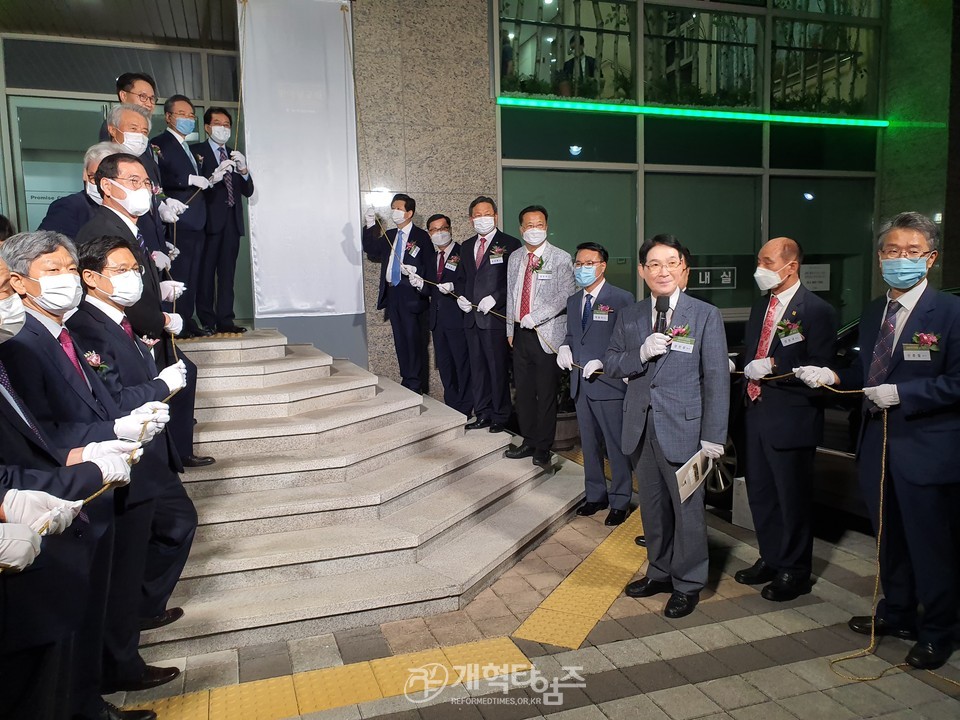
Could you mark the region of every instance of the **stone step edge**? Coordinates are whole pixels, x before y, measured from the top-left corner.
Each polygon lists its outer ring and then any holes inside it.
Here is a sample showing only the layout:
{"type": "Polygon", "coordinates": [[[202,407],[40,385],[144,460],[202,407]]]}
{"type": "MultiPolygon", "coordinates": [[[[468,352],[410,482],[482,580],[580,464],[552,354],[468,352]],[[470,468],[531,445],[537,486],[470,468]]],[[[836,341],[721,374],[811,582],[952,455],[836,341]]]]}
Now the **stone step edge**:
{"type": "Polygon", "coordinates": [[[327,368],[331,366],[336,359],[310,345],[287,345],[287,352],[284,357],[241,363],[230,363],[198,365],[198,380],[207,380],[231,378],[267,377],[288,372],[327,368]]]}

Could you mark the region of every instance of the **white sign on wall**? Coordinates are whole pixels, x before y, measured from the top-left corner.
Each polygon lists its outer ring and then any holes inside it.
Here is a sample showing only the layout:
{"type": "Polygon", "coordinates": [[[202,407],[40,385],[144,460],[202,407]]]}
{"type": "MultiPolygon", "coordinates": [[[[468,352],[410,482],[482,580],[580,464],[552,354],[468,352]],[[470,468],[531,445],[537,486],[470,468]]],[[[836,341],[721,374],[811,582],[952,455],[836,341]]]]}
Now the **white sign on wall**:
{"type": "Polygon", "coordinates": [[[804,285],[811,291],[818,292],[829,291],[830,287],[830,266],[827,262],[822,264],[816,264],[802,265],[800,271],[800,278],[804,285]]]}

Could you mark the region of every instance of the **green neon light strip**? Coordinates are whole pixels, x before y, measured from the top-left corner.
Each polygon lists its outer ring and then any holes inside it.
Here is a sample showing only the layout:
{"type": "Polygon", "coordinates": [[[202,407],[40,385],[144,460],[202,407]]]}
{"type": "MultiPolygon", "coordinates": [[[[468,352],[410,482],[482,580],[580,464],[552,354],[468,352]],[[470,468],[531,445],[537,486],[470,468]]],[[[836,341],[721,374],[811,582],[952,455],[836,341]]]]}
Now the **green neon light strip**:
{"type": "Polygon", "coordinates": [[[890,125],[889,121],[883,120],[812,116],[694,109],[569,101],[547,100],[501,96],[496,99],[499,106],[545,109],[611,113],[724,120],[830,126],[850,126],[884,128],[890,125]]]}

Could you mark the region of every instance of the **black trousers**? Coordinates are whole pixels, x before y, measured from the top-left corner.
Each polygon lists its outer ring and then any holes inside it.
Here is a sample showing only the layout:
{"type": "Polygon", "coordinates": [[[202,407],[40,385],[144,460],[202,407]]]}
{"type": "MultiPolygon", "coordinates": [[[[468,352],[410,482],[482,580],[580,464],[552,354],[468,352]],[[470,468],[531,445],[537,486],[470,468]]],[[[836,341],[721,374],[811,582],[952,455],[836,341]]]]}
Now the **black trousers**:
{"type": "Polygon", "coordinates": [[[0,720],[65,720],[70,717],[69,705],[71,674],[71,639],[67,638],[60,641],[0,655],[0,685],[2,692],[0,699],[0,720]]]}
{"type": "MultiPolygon", "coordinates": [[[[182,458],[193,455],[194,423],[194,416],[197,381],[197,367],[182,350],[179,346],[176,353],[184,363],[187,373],[186,386],[179,391],[169,402],[171,420],[165,432],[169,433],[178,454],[182,458]]],[[[168,365],[175,362],[171,352],[168,365]]],[[[158,356],[158,365],[162,364],[158,356]]]]}
{"type": "Polygon", "coordinates": [[[178,477],[175,482],[169,482],[161,495],[156,498],[144,573],[139,618],[157,617],[163,613],[185,566],[196,531],[198,522],[196,509],[178,477]]]}
{"type": "MultiPolygon", "coordinates": [[[[182,316],[185,331],[195,332],[198,328],[197,324],[194,320],[195,307],[200,275],[200,268],[206,240],[205,231],[190,230],[182,227],[176,227],[176,245],[180,252],[179,256],[172,264],[170,271],[171,276],[176,280],[185,283],[186,288],[183,293],[176,301],[176,312],[182,316]]],[[[171,228],[169,232],[169,238],[172,243],[174,237],[174,232],[171,228]]]]}
{"type": "Polygon", "coordinates": [[[469,417],[473,408],[472,388],[470,381],[471,371],[466,337],[463,327],[447,328],[437,327],[432,334],[437,368],[444,388],[444,403],[469,417]]]}
{"type": "Polygon", "coordinates": [[[235,325],[234,303],[235,297],[234,289],[235,275],[241,235],[233,211],[227,213],[226,223],[220,232],[207,234],[200,265],[200,271],[196,299],[196,308],[197,316],[202,326],[218,329],[235,325]]]}
{"type": "Polygon", "coordinates": [[[504,424],[508,421],[511,413],[511,404],[509,388],[508,366],[510,349],[506,339],[504,326],[491,329],[483,329],[475,326],[465,329],[465,333],[470,362],[470,379],[474,412],[478,419],[489,419],[492,423],[504,424]]]}
{"type": "Polygon", "coordinates": [[[426,325],[423,312],[412,312],[388,290],[386,312],[392,328],[402,385],[415,392],[422,392],[424,363],[424,357],[426,350],[426,325]]]}
{"type": "Polygon", "coordinates": [[[543,351],[537,333],[533,330],[523,329],[516,323],[513,336],[513,361],[516,407],[520,431],[526,443],[532,446],[537,454],[547,454],[555,440],[557,407],[560,373],[555,356],[543,351]]]}

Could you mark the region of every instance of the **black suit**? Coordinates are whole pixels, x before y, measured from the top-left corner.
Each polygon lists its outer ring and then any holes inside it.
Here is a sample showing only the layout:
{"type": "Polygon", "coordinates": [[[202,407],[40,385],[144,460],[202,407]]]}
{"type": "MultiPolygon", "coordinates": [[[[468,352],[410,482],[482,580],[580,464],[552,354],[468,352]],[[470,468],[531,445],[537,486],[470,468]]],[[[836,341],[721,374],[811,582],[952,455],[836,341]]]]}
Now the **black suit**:
{"type": "MultiPolygon", "coordinates": [[[[817,394],[792,377],[787,379],[761,382],[761,394],[755,402],[744,394],[746,437],[746,486],[762,559],[773,569],[809,576],[812,559],[812,517],[813,463],[823,430],[823,408],[817,394]]],[[[801,284],[783,312],[782,321],[801,324],[803,341],[791,342],[790,336],[775,327],[766,357],[774,358],[773,376],[788,373],[794,368],[805,365],[823,366],[832,363],[838,322],[835,309],[801,284]]],[[[769,302],[764,296],[753,305],[746,327],[745,352],[740,367],[755,359],[769,302]]]]}
{"type": "Polygon", "coordinates": [[[59,198],[49,205],[46,215],[37,230],[51,230],[65,235],[72,240],[76,237],[79,231],[93,216],[99,206],[87,196],[86,192],[84,190],[59,198]]]}
{"type": "MultiPolygon", "coordinates": [[[[428,308],[428,300],[409,284],[408,276],[401,274],[399,284],[395,287],[388,282],[387,273],[392,247],[398,232],[396,228],[389,230],[383,236],[379,224],[364,230],[362,238],[363,249],[371,261],[380,263],[380,276],[377,309],[385,309],[391,324],[403,386],[416,392],[421,392],[424,370],[424,356],[426,346],[422,315],[428,308]]],[[[428,232],[410,222],[402,231],[404,235],[403,248],[394,248],[398,261],[405,265],[415,265],[417,275],[427,277],[432,245],[428,232]]]]}
{"type": "Polygon", "coordinates": [[[509,255],[520,247],[521,241],[498,230],[484,244],[483,253],[479,267],[476,262],[478,235],[473,236],[461,245],[462,273],[454,287],[458,295],[463,295],[475,305],[488,294],[497,301],[491,313],[484,314],[474,310],[463,315],[463,320],[469,353],[473,406],[477,418],[504,425],[512,414],[509,387],[509,346],[507,342],[505,321],[492,313],[506,316],[507,284],[507,267],[509,255]]]}
{"type": "MultiPolygon", "coordinates": [[[[245,179],[239,172],[228,172],[220,182],[202,193],[207,204],[206,241],[201,262],[196,304],[198,318],[202,326],[219,329],[235,325],[234,300],[234,282],[241,237],[244,233],[242,197],[251,197],[254,189],[252,178],[248,175],[245,179]],[[227,183],[233,188],[233,206],[228,205],[227,183]]],[[[216,168],[222,160],[215,155],[208,142],[193,144],[190,150],[203,158],[202,167],[216,168]]],[[[228,159],[232,148],[223,146],[228,159]]]]}
{"type": "MultiPolygon", "coordinates": [[[[429,327],[432,332],[436,364],[444,389],[444,403],[469,417],[472,413],[473,403],[470,373],[469,356],[461,311],[453,295],[441,293],[436,286],[425,283],[422,292],[430,298],[429,327]]],[[[463,272],[460,245],[452,242],[442,253],[442,264],[440,251],[434,249],[425,278],[436,283],[453,283],[455,287],[463,272]]]]}

